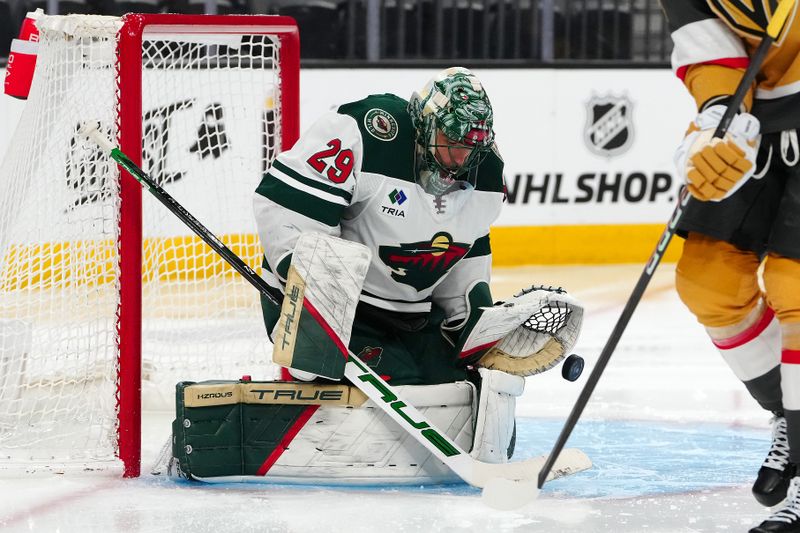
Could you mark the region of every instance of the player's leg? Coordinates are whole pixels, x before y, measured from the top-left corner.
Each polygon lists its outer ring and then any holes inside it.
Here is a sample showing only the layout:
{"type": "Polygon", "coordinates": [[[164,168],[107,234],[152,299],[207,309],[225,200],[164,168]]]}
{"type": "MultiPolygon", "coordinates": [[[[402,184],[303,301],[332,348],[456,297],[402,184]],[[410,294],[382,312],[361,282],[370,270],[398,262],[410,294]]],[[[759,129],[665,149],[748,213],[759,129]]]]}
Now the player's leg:
{"type": "Polygon", "coordinates": [[[466,371],[464,360],[458,358],[458,351],[446,340],[441,331],[441,325],[444,319],[444,312],[434,305],[429,324],[424,336],[407,337],[406,342],[417,357],[419,366],[424,369],[425,373],[436,380],[443,380],[460,375],[466,375],[478,390],[473,407],[473,420],[474,434],[470,454],[478,460],[489,463],[506,463],[513,457],[516,437],[516,399],[523,394],[526,378],[499,370],[482,368],[466,371]]]}
{"type": "Polygon", "coordinates": [[[434,305],[430,313],[415,315],[393,313],[363,303],[358,306],[351,339],[350,348],[364,362],[393,385],[430,385],[468,380],[470,374],[465,366],[454,357],[452,346],[445,341],[439,329],[443,316],[442,310],[434,305]]]}
{"type": "Polygon", "coordinates": [[[523,394],[526,378],[499,371],[479,367],[478,397],[475,403],[474,437],[470,455],[481,461],[492,463],[504,463],[513,457],[516,438],[516,423],[515,418],[516,398],[523,394]]]}
{"type": "Polygon", "coordinates": [[[478,391],[473,407],[474,421],[473,419],[474,433],[470,454],[478,460],[489,463],[506,463],[513,456],[516,436],[516,399],[523,393],[525,385],[525,377],[510,374],[500,370],[481,368],[467,372],[463,361],[457,357],[457,352],[450,343],[446,341],[440,330],[445,314],[435,306],[425,336],[408,337],[406,341],[417,356],[419,366],[425,369],[425,374],[437,380],[444,380],[459,375],[467,375],[478,391]]]}
{"type": "Polygon", "coordinates": [[[782,339],[781,370],[781,386],[783,394],[783,405],[785,413],[789,463],[794,465],[795,476],[791,479],[785,503],[753,531],[757,533],[768,532],[800,532],[800,476],[796,465],[800,464],[800,220],[796,217],[800,206],[800,170],[795,167],[790,175],[770,239],[769,246],[770,252],[765,262],[764,275],[764,285],[769,305],[774,309],[780,323],[782,339]]]}
{"type": "Polygon", "coordinates": [[[764,282],[769,306],[773,308],[780,324],[781,336],[781,383],[784,411],[787,423],[791,463],[800,464],[800,260],[781,256],[771,253],[765,261],[764,282]]]}
{"type": "Polygon", "coordinates": [[[757,499],[765,505],[773,505],[783,498],[791,472],[787,470],[788,458],[780,383],[780,329],[758,286],[757,269],[766,250],[784,192],[786,177],[784,170],[779,164],[780,143],[780,133],[764,135],[757,167],[771,164],[769,172],[757,171],[763,177],[751,180],[730,198],[720,202],[691,202],[680,222],[679,234],[687,238],[676,273],[676,286],[682,299],[703,325],[725,360],[750,393],[763,408],[774,413],[772,446],[754,484],[753,491],[757,499]]]}
{"type": "Polygon", "coordinates": [[[704,326],[712,341],[737,378],[741,380],[754,399],[765,409],[774,413],[772,447],[757,477],[753,490],[755,496],[763,505],[774,505],[783,499],[791,474],[788,470],[788,456],[780,381],[780,329],[773,310],[767,306],[759,287],[757,273],[760,262],[756,253],[742,250],[728,243],[696,233],[690,233],[684,245],[684,249],[676,271],[676,287],[682,300],[704,326]]]}
{"type": "Polygon", "coordinates": [[[676,287],[680,298],[705,328],[711,339],[735,374],[745,385],[756,401],[765,409],[776,412],[781,410],[779,358],[779,329],[772,310],[767,306],[758,284],[759,257],[753,252],[742,250],[728,243],[696,233],[691,233],[685,241],[684,249],[676,270],[676,287]]]}

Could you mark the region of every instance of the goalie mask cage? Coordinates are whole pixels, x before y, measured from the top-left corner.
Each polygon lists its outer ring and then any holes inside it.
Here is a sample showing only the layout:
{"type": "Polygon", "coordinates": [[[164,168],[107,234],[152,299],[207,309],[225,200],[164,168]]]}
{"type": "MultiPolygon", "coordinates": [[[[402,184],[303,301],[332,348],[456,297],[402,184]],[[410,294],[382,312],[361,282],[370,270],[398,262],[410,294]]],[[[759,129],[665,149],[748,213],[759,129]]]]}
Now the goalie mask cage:
{"type": "Polygon", "coordinates": [[[258,294],[197,237],[91,143],[76,134],[82,124],[92,120],[138,164],[253,268],[260,266],[261,254],[252,213],[252,194],[276,153],[293,145],[299,129],[299,35],[293,19],[275,16],[127,15],[121,18],[77,15],[45,17],[40,22],[41,41],[32,91],[0,170],[0,469],[40,470],[123,467],[125,476],[140,475],[142,406],[174,406],[174,385],[180,380],[237,379],[243,374],[271,378],[270,348],[260,315],[258,294]]]}

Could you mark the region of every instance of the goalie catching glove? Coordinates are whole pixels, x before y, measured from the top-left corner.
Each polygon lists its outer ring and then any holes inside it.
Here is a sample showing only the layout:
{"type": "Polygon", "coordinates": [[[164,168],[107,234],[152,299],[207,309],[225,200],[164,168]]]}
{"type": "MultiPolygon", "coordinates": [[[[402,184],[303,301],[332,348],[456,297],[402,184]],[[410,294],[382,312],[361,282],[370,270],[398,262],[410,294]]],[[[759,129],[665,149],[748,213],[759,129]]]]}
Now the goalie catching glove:
{"type": "Polygon", "coordinates": [[[712,137],[727,107],[721,105],[715,105],[701,112],[691,124],[685,138],[675,153],[675,162],[678,172],[686,181],[689,192],[696,198],[702,201],[720,201],[732,195],[754,174],[756,158],[760,142],[760,124],[757,118],[747,113],[740,113],[733,118],[723,139],[712,137]]]}
{"type": "Polygon", "coordinates": [[[523,290],[506,302],[500,302],[492,306],[485,306],[484,302],[491,301],[488,284],[481,281],[470,286],[467,293],[467,318],[459,323],[444,322],[442,332],[458,351],[459,356],[467,364],[493,369],[520,376],[534,375],[554,367],[572,350],[580,332],[584,308],[562,288],[535,286],[523,290]]]}

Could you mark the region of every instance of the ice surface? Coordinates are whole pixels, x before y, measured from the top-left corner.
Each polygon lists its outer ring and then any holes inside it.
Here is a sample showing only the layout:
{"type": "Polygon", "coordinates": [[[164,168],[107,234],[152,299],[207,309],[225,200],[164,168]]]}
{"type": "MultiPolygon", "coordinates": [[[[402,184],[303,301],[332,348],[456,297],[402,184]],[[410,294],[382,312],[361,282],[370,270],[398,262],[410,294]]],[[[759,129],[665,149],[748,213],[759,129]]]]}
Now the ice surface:
{"type": "MultiPolygon", "coordinates": [[[[0,472],[0,531],[95,532],[400,532],[509,531],[554,532],[743,532],[768,515],[751,497],[748,487],[768,448],[768,414],[760,410],[729,371],[673,291],[673,265],[661,265],[621,341],[568,445],[583,448],[596,464],[592,470],[546,484],[537,501],[514,512],[495,511],[481,504],[479,491],[466,486],[353,489],[329,487],[206,485],[179,483],[146,475],[134,481],[95,475],[35,477],[9,477],[0,472]]],[[[518,409],[518,458],[548,453],[641,271],[641,265],[622,266],[522,268],[499,270],[494,281],[495,296],[500,299],[531,283],[562,284],[587,305],[584,330],[575,351],[587,359],[585,374],[575,384],[563,380],[558,369],[529,379],[518,409]]],[[[169,415],[149,413],[145,420],[144,465],[148,467],[168,434],[169,415]]]]}

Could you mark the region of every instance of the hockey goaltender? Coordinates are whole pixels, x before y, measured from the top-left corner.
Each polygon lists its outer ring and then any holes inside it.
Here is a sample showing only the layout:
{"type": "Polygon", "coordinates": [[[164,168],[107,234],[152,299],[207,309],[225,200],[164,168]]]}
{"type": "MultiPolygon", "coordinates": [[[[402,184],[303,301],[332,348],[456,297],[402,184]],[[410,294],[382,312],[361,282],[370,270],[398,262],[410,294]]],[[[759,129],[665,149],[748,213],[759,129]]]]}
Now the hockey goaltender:
{"type": "Polygon", "coordinates": [[[492,107],[480,80],[466,68],[452,67],[439,73],[408,101],[392,94],[373,95],[341,106],[319,118],[291,149],[280,154],[255,191],[254,210],[264,254],[262,275],[282,308],[262,296],[263,320],[274,344],[273,361],[283,368],[283,382],[255,382],[248,380],[178,384],[171,467],[172,474],[204,481],[368,483],[432,483],[457,481],[453,473],[354,387],[343,381],[348,348],[398,391],[403,401],[418,408],[431,422],[477,460],[486,463],[507,463],[515,450],[515,399],[523,393],[526,377],[554,368],[574,346],[582,323],[583,307],[563,289],[539,286],[523,290],[508,301],[494,304],[490,291],[491,257],[489,227],[499,216],[504,199],[503,163],[495,142],[492,107]]]}

